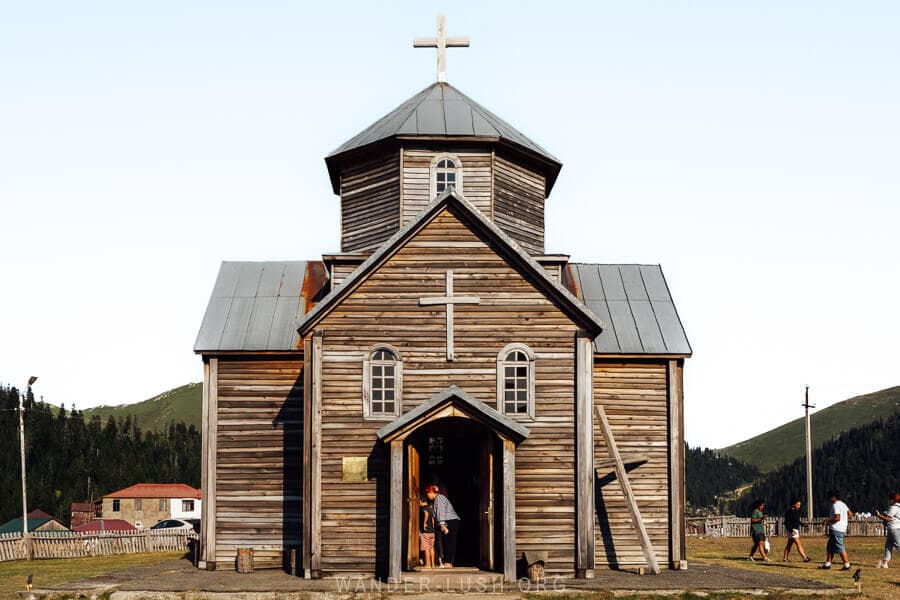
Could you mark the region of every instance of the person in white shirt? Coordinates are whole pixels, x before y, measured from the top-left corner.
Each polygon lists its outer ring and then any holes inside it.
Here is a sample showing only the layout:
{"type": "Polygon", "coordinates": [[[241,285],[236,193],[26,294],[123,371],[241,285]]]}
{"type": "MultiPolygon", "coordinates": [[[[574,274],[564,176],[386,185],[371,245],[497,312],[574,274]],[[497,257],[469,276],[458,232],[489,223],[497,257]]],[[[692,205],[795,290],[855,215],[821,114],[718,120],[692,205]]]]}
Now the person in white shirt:
{"type": "Polygon", "coordinates": [[[838,553],[843,561],[842,570],[850,570],[851,567],[848,555],[844,546],[844,537],[846,533],[849,520],[853,515],[846,504],[840,500],[839,492],[835,489],[828,492],[832,505],[829,518],[826,521],[830,526],[826,560],[820,569],[830,569],[834,555],[838,553]]]}
{"type": "Polygon", "coordinates": [[[900,550],[900,493],[892,492],[889,496],[889,501],[892,503],[884,514],[876,510],[876,515],[885,522],[886,533],[885,550],[884,558],[877,565],[878,568],[887,568],[892,557],[892,549],[900,550]]]}

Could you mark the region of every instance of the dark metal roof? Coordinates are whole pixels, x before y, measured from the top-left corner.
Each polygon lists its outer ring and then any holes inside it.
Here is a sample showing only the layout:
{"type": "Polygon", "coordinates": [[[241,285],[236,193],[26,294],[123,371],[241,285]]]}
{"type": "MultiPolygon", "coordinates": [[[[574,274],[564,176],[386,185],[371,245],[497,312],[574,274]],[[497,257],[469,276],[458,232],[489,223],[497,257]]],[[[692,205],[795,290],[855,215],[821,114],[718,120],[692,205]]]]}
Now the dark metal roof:
{"type": "Polygon", "coordinates": [[[428,136],[456,136],[500,138],[513,142],[551,161],[558,162],[555,157],[500,118],[449,84],[441,81],[429,86],[406,101],[366,129],[343,144],[328,156],[334,156],[395,135],[428,136]]]}
{"type": "Polygon", "coordinates": [[[594,352],[607,354],[671,354],[688,355],[692,352],[661,269],[660,265],[604,264],[570,263],[571,270],[578,296],[606,325],[603,332],[594,340],[594,352]]]}
{"type": "MultiPolygon", "coordinates": [[[[561,163],[553,155],[500,118],[446,82],[437,82],[422,90],[367,128],[343,144],[325,158],[331,172],[335,157],[386,139],[405,136],[482,138],[503,141],[541,159],[551,165],[547,186],[548,194],[561,167],[561,163]]],[[[336,174],[332,171],[332,180],[336,181],[336,174]]]]}
{"type": "Polygon", "coordinates": [[[318,292],[321,285],[304,285],[310,268],[315,266],[325,275],[321,263],[309,261],[286,261],[282,262],[223,262],[220,269],[194,348],[195,352],[236,351],[296,351],[299,340],[296,330],[296,323],[306,312],[314,294],[318,292]]]}
{"type": "Polygon", "coordinates": [[[458,386],[452,385],[433,396],[413,409],[384,426],[376,432],[377,437],[382,440],[389,439],[395,433],[400,431],[410,424],[441,408],[445,403],[454,403],[464,411],[511,435],[517,442],[527,438],[530,432],[526,427],[483,402],[474,398],[458,386]]]}

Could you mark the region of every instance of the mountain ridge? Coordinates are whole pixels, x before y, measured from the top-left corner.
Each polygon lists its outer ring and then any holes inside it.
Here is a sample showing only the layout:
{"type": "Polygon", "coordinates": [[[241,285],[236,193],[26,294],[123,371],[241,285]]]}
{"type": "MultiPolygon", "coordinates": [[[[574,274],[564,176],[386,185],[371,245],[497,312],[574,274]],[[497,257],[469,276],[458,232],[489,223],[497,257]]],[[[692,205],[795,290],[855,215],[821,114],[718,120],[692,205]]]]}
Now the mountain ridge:
{"type": "MultiPolygon", "coordinates": [[[[814,449],[820,448],[828,441],[851,429],[865,425],[900,412],[900,385],[865,394],[858,395],[834,404],[811,414],[811,429],[814,449]]],[[[804,418],[800,417],[770,430],[716,451],[756,466],[764,473],[770,472],[781,466],[789,464],[805,454],[805,433],[804,418]]]]}

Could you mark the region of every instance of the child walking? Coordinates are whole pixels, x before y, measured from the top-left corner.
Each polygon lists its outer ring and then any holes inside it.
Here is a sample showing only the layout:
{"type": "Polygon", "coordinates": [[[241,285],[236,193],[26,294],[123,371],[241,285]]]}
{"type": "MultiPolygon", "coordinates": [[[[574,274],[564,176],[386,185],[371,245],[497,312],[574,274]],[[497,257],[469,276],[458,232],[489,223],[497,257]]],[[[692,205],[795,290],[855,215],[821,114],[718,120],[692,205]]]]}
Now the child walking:
{"type": "Polygon", "coordinates": [[[435,532],[436,522],[434,508],[430,505],[427,497],[423,496],[419,498],[421,511],[420,520],[421,525],[419,534],[420,548],[424,552],[425,568],[431,569],[435,568],[434,559],[435,532]]]}

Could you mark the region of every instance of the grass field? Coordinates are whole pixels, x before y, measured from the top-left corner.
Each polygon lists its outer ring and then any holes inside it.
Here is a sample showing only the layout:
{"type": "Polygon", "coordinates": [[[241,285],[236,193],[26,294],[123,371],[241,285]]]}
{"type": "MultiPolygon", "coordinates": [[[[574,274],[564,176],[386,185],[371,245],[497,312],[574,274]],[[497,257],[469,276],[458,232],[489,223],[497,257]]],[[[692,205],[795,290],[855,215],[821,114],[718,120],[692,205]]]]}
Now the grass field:
{"type": "MultiPolygon", "coordinates": [[[[811,427],[814,447],[817,448],[830,439],[849,429],[867,424],[900,411],[900,386],[898,386],[851,398],[811,414],[811,427]]],[[[802,418],[798,418],[772,430],[720,450],[723,453],[759,467],[763,472],[769,472],[782,465],[791,463],[805,453],[805,443],[804,422],[802,418]]]]}
{"type": "Polygon", "coordinates": [[[840,562],[829,571],[817,569],[824,562],[826,538],[820,537],[803,539],[803,544],[812,561],[808,563],[801,562],[795,548],[791,554],[791,562],[780,562],[786,538],[770,538],[772,549],[770,556],[772,563],[751,563],[746,560],[751,546],[749,538],[726,538],[722,539],[688,538],[687,545],[688,560],[715,564],[754,571],[780,570],[784,575],[823,582],[848,590],[856,590],[851,575],[857,568],[862,568],[861,577],[863,597],[887,600],[900,599],[900,556],[894,559],[890,569],[876,569],[875,565],[883,555],[884,537],[848,537],[845,544],[853,567],[850,572],[840,571],[840,562]]]}
{"type": "Polygon", "coordinates": [[[185,552],[175,551],[173,552],[147,553],[79,558],[26,561],[21,560],[0,563],[0,598],[17,598],[17,592],[22,591],[29,574],[33,574],[33,582],[36,589],[59,583],[99,575],[135,566],[159,563],[183,557],[185,552]]]}
{"type": "Polygon", "coordinates": [[[85,410],[84,415],[86,422],[90,420],[93,415],[99,416],[104,425],[109,416],[125,418],[128,414],[137,418],[139,427],[145,431],[154,430],[158,431],[167,427],[169,423],[181,421],[199,428],[201,417],[201,403],[202,383],[191,383],[168,391],[152,398],[138,403],[113,406],[102,406],[85,410]]]}

